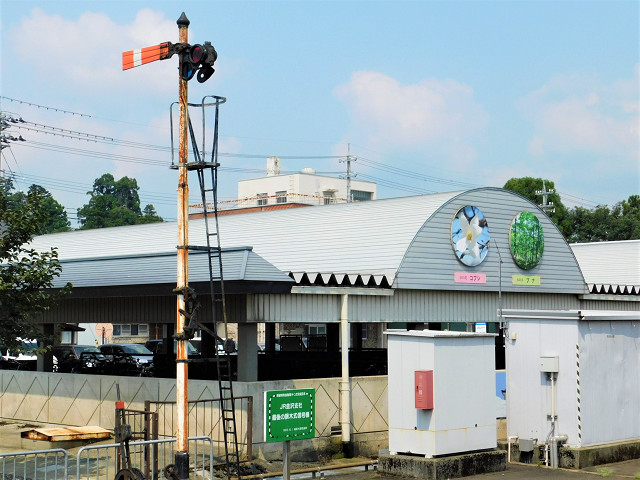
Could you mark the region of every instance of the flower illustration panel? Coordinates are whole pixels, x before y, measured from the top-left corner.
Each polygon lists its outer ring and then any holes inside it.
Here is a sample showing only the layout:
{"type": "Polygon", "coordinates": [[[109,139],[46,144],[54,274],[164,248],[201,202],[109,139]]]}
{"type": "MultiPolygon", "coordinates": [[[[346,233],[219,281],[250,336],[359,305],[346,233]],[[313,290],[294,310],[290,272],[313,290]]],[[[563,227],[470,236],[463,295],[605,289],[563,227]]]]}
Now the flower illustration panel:
{"type": "Polygon", "coordinates": [[[544,250],[544,234],[542,225],[536,215],[528,211],[524,211],[515,216],[512,222],[509,236],[510,246],[510,250],[515,263],[521,268],[525,270],[530,270],[538,265],[542,257],[544,250]]]}
{"type": "Polygon", "coordinates": [[[476,266],[483,262],[488,252],[489,248],[490,235],[488,225],[486,220],[480,209],[474,206],[465,206],[458,211],[453,219],[451,228],[452,244],[455,253],[458,259],[464,264],[468,266],[476,266]]]}

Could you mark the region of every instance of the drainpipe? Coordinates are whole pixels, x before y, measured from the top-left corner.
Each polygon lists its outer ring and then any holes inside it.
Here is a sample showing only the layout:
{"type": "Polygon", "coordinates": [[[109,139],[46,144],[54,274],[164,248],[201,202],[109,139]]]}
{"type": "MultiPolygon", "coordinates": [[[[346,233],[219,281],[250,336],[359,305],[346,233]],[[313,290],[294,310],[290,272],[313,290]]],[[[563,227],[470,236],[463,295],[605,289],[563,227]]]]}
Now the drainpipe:
{"type": "Polygon", "coordinates": [[[558,448],[558,442],[565,442],[569,439],[567,435],[559,435],[551,437],[551,465],[552,469],[556,469],[559,467],[558,448]]]}
{"type": "Polygon", "coordinates": [[[340,399],[340,420],[344,456],[348,458],[353,457],[353,443],[351,440],[351,394],[349,370],[350,326],[348,316],[348,294],[341,294],[341,314],[340,318],[341,334],[341,346],[342,376],[339,387],[340,399]]]}

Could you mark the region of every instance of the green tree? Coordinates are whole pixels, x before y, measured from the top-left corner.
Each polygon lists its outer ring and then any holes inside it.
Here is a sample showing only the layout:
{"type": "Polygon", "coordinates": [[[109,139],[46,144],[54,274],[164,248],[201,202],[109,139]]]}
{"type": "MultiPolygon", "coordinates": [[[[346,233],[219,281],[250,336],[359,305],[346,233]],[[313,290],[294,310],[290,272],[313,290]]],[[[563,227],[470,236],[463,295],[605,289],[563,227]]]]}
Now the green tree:
{"type": "MultiPolygon", "coordinates": [[[[503,188],[518,193],[531,201],[537,205],[540,205],[542,201],[542,196],[535,193],[542,190],[544,185],[547,191],[551,190],[555,190],[554,182],[546,179],[529,177],[521,177],[519,178],[512,178],[506,182],[503,188]]],[[[555,212],[550,214],[550,218],[558,227],[565,237],[570,229],[570,225],[568,222],[568,211],[562,202],[559,194],[556,191],[548,196],[548,202],[553,204],[555,212]]]]}
{"type": "Polygon", "coordinates": [[[147,204],[144,209],[142,217],[138,223],[149,223],[162,222],[163,220],[157,213],[154,206],[151,204],[147,204]]]}
{"type": "Polygon", "coordinates": [[[42,342],[49,342],[53,339],[44,336],[36,321],[38,315],[56,305],[60,298],[70,292],[71,284],[51,294],[55,277],[59,276],[61,271],[56,248],[40,253],[27,246],[39,231],[46,213],[42,207],[45,197],[39,188],[30,189],[28,193],[15,196],[11,193],[12,185],[6,179],[0,179],[0,344],[7,348],[17,351],[21,351],[22,345],[18,338],[37,338],[42,342]]]}
{"type": "Polygon", "coordinates": [[[29,192],[33,192],[39,194],[42,198],[41,207],[43,219],[42,223],[40,225],[39,234],[44,234],[70,231],[71,229],[69,221],[64,207],[57,201],[53,197],[49,191],[42,187],[34,184],[29,188],[29,192]]]}
{"type": "Polygon", "coordinates": [[[116,181],[112,174],[105,174],[94,181],[93,190],[88,193],[91,197],[88,203],[78,210],[78,218],[82,229],[88,229],[156,222],[161,222],[162,218],[156,215],[147,215],[147,211],[155,212],[153,205],[147,205],[144,216],[140,209],[139,188],[135,178],[124,177],[116,181]]]}
{"type": "Polygon", "coordinates": [[[577,206],[569,211],[568,223],[571,227],[566,235],[569,242],[576,243],[640,239],[640,195],[632,195],[628,199],[617,203],[612,207],[605,205],[600,205],[592,209],[577,206]]]}
{"type": "MultiPolygon", "coordinates": [[[[40,209],[41,217],[41,222],[38,227],[36,234],[44,234],[68,231],[72,230],[64,207],[52,197],[51,193],[43,187],[39,185],[34,184],[29,187],[29,193],[36,194],[41,197],[40,209]]],[[[27,202],[27,194],[21,191],[13,191],[14,187],[11,179],[3,179],[3,190],[7,198],[8,208],[18,208],[27,202]]]]}

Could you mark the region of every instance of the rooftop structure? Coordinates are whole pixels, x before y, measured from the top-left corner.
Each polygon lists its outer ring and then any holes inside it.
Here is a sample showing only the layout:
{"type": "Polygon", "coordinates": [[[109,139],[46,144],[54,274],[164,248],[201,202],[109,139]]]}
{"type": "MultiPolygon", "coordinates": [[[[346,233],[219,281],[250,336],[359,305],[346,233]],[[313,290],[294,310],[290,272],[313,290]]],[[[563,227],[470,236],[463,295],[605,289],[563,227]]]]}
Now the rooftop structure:
{"type": "MultiPolygon", "coordinates": [[[[315,169],[309,167],[303,168],[300,172],[290,173],[281,173],[279,157],[268,157],[267,162],[266,176],[238,182],[238,199],[218,202],[219,214],[226,215],[237,213],[244,213],[311,206],[367,201],[376,199],[377,189],[376,183],[344,178],[338,178],[325,175],[318,175],[315,169]]],[[[190,212],[193,218],[203,213],[202,204],[190,205],[190,212]]]]}

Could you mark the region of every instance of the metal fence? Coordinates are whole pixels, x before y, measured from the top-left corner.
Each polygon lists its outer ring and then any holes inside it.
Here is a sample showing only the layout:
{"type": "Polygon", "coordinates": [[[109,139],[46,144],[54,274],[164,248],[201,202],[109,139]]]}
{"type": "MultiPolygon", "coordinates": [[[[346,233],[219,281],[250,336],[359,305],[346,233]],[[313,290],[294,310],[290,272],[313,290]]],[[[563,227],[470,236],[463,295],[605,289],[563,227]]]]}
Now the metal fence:
{"type": "MultiPolygon", "coordinates": [[[[113,480],[121,467],[120,443],[86,446],[79,450],[75,459],[62,449],[43,450],[0,454],[0,480],[113,480]]],[[[147,480],[159,480],[164,478],[164,467],[174,463],[176,439],[151,440],[129,443],[130,466],[139,469],[147,480]]],[[[190,464],[190,471],[193,477],[204,480],[211,480],[214,476],[211,470],[214,466],[213,443],[211,437],[190,437],[188,440],[190,464]]]]}
{"type": "Polygon", "coordinates": [[[61,449],[50,449],[48,450],[38,450],[4,454],[0,454],[0,480],[68,480],[69,456],[65,450],[61,449]]]}
{"type": "MultiPolygon", "coordinates": [[[[131,466],[139,469],[147,480],[156,480],[164,478],[164,467],[174,463],[176,439],[172,439],[152,440],[129,443],[129,453],[131,466]]],[[[120,468],[120,444],[111,444],[107,445],[97,445],[84,447],[77,452],[77,471],[76,480],[112,480],[120,468]]],[[[189,437],[190,470],[195,478],[212,479],[211,469],[214,464],[213,449],[213,443],[210,437],[189,437]]]]}
{"type": "MultiPolygon", "coordinates": [[[[225,437],[222,422],[222,412],[220,406],[220,398],[188,401],[189,426],[189,436],[209,436],[215,445],[217,455],[223,455],[225,437]]],[[[234,403],[239,454],[249,460],[253,459],[252,447],[253,443],[253,396],[240,396],[234,398],[234,403]]],[[[156,414],[155,420],[156,424],[155,428],[159,439],[172,436],[176,430],[175,420],[177,416],[175,409],[177,403],[166,401],[161,402],[151,401],[145,401],[145,411],[156,414]]]]}

